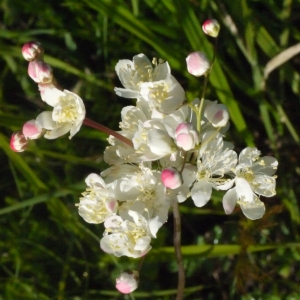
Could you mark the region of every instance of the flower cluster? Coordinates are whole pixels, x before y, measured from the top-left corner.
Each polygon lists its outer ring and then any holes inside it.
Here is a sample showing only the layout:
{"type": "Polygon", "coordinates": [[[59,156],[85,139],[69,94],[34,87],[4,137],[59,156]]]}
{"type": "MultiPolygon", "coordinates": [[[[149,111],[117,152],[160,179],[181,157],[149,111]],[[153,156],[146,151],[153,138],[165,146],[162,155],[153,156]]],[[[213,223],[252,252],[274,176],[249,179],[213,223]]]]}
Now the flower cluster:
{"type": "MultiPolygon", "coordinates": [[[[104,159],[110,166],[99,174],[91,173],[85,180],[87,187],[77,205],[79,214],[86,222],[96,224],[104,223],[105,230],[99,245],[103,250],[118,257],[125,256],[136,258],[144,256],[151,248],[151,240],[156,237],[159,230],[168,219],[170,209],[185,201],[192,201],[196,207],[202,207],[208,203],[214,190],[225,191],[222,202],[225,214],[231,214],[237,203],[246,217],[252,220],[261,218],[265,211],[265,204],[260,200],[260,196],[269,197],[275,195],[277,160],[272,157],[262,156],[258,149],[247,147],[238,155],[233,149],[233,143],[223,140],[229,127],[229,112],[226,106],[218,102],[205,99],[205,90],[213,64],[204,53],[197,51],[190,53],[186,59],[188,72],[193,75],[205,77],[204,89],[201,98],[187,99],[184,89],[172,74],[168,62],[155,59],[151,61],[142,53],[134,56],[132,61],[127,59],[120,60],[115,67],[116,72],[123,87],[116,87],[115,92],[120,97],[137,99],[135,105],[124,107],[121,112],[120,131],[116,132],[85,118],[85,109],[82,99],[76,94],[58,87],[52,73],[52,68],[43,61],[44,50],[39,42],[28,42],[22,49],[23,57],[29,61],[28,74],[38,85],[42,100],[51,107],[53,111],[45,111],[39,114],[36,119],[25,123],[22,130],[13,134],[10,145],[12,150],[18,152],[24,151],[28,145],[28,140],[43,136],[48,139],[53,139],[70,132],[70,139],[78,132],[82,124],[104,131],[110,135],[108,139],[109,144],[104,153],[104,159]]],[[[136,289],[138,284],[138,271],[123,272],[116,282],[116,288],[124,294],[129,293],[136,289]]],[[[204,33],[214,38],[218,37],[220,26],[216,20],[212,19],[202,24],[204,33]]]]}
{"type": "MultiPolygon", "coordinates": [[[[196,207],[202,207],[210,200],[213,190],[226,191],[223,200],[223,206],[226,214],[231,213],[238,202],[245,216],[252,220],[261,218],[266,210],[263,202],[259,199],[260,195],[267,197],[275,196],[275,173],[278,163],[274,157],[260,157],[260,152],[255,148],[246,147],[238,156],[231,143],[224,140],[225,134],[229,127],[229,113],[226,107],[216,101],[201,99],[187,100],[184,89],[171,73],[169,62],[160,62],[155,59],[151,62],[144,54],[138,54],[131,60],[119,60],[115,69],[124,88],[114,88],[118,96],[137,99],[135,106],[127,106],[122,109],[119,134],[131,141],[133,146],[124,143],[111,135],[108,140],[110,144],[105,150],[104,159],[111,166],[99,175],[91,173],[86,179],[87,189],[83,194],[78,205],[80,215],[89,223],[104,223],[105,231],[100,243],[101,248],[106,252],[119,257],[123,255],[135,258],[143,256],[151,249],[151,239],[156,237],[158,231],[167,220],[170,208],[174,202],[183,202],[191,198],[196,207]]],[[[210,64],[205,55],[195,51],[187,57],[188,70],[196,76],[208,73],[210,64]]]]}
{"type": "Polygon", "coordinates": [[[48,139],[54,139],[70,132],[70,140],[79,130],[85,117],[85,107],[81,98],[77,95],[67,90],[61,90],[56,83],[51,66],[44,62],[43,58],[44,50],[41,43],[32,41],[25,44],[22,49],[22,55],[29,62],[28,69],[28,75],[37,83],[40,92],[41,98],[45,103],[52,107],[52,111],[45,111],[40,113],[37,118],[26,122],[23,126],[22,131],[19,131],[12,136],[10,143],[11,148],[13,151],[20,152],[24,151],[27,147],[30,140],[39,138],[43,136],[48,139]]]}

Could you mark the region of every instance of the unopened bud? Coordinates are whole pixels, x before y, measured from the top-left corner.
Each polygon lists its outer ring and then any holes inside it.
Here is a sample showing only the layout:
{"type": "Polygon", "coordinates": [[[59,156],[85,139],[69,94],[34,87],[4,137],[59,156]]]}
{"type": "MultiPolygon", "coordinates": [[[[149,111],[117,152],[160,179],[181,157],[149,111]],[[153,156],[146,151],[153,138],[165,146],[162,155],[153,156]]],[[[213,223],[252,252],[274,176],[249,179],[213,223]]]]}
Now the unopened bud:
{"type": "Polygon", "coordinates": [[[26,150],[28,146],[28,142],[25,137],[23,133],[20,131],[14,132],[10,140],[10,148],[15,152],[22,152],[26,150]]]}
{"type": "Polygon", "coordinates": [[[208,120],[214,127],[225,127],[229,119],[229,113],[226,106],[222,104],[218,104],[216,100],[215,102],[210,102],[206,107],[204,113],[204,115],[208,120]]]}
{"type": "Polygon", "coordinates": [[[218,21],[214,19],[208,19],[203,23],[202,28],[204,33],[212,37],[217,37],[219,33],[220,29],[220,25],[218,21]]]}
{"type": "Polygon", "coordinates": [[[177,126],[177,127],[175,131],[175,141],[178,147],[181,147],[183,150],[188,151],[192,149],[199,143],[199,139],[197,131],[196,131],[191,123],[182,123],[177,126]]]}
{"type": "Polygon", "coordinates": [[[37,125],[35,120],[29,120],[31,121],[27,121],[23,126],[22,132],[26,139],[37,139],[41,136],[43,132],[43,128],[37,125]]]}
{"type": "Polygon", "coordinates": [[[171,167],[164,169],[161,174],[161,179],[164,186],[171,189],[175,189],[181,186],[182,184],[182,178],[179,172],[175,168],[171,167]]]}
{"type": "Polygon", "coordinates": [[[197,51],[197,52],[190,53],[186,59],[188,72],[193,75],[198,77],[205,74],[210,67],[210,64],[205,54],[201,52],[197,51]]]}
{"type": "Polygon", "coordinates": [[[28,66],[28,74],[35,82],[40,83],[48,83],[52,82],[53,75],[51,66],[49,65],[43,61],[31,61],[28,66]]]}
{"type": "Polygon", "coordinates": [[[30,41],[23,45],[22,50],[22,54],[25,59],[25,60],[30,61],[38,60],[42,60],[44,51],[42,44],[38,42],[34,41],[30,41]]]}
{"type": "Polygon", "coordinates": [[[124,294],[128,294],[132,292],[137,289],[138,285],[139,275],[138,271],[132,270],[133,271],[129,270],[131,271],[126,271],[121,273],[120,275],[116,280],[116,289],[120,292],[124,294]]]}

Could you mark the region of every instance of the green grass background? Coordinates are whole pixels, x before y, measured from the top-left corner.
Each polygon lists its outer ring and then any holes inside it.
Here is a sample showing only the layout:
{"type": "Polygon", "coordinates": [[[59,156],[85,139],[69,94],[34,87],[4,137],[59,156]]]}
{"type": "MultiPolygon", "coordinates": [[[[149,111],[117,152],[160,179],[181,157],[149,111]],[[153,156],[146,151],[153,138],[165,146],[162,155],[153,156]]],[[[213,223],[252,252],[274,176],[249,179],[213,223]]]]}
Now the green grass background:
{"type": "Polygon", "coordinates": [[[158,57],[168,61],[174,75],[186,90],[189,100],[199,95],[204,80],[193,78],[186,70],[185,58],[189,52],[199,50],[212,59],[213,40],[202,33],[201,24],[208,18],[216,18],[221,24],[217,56],[206,97],[226,104],[230,110],[232,125],[226,139],[235,143],[238,153],[246,146],[256,146],[265,155],[275,156],[279,160],[277,196],[264,199],[267,211],[262,220],[248,221],[238,207],[230,217],[224,214],[221,203],[222,194],[215,193],[212,200],[203,209],[195,208],[190,200],[180,206],[183,225],[183,251],[187,277],[185,299],[256,299],[286,300],[300,299],[299,181],[300,61],[297,48],[289,59],[284,51],[300,42],[300,2],[296,0],[142,0],[62,0],[44,1],[0,0],[0,279],[0,300],[31,299],[45,300],[118,299],[175,299],[177,280],[176,266],[172,244],[172,215],[152,243],[153,248],[147,256],[140,277],[140,286],[133,296],[120,295],[114,288],[115,279],[122,269],[136,269],[139,260],[124,258],[116,259],[102,252],[98,246],[104,226],[87,224],[78,216],[76,204],[85,188],[84,179],[91,172],[99,173],[107,167],[102,159],[107,135],[85,127],[70,141],[67,136],[52,141],[41,139],[31,142],[29,149],[22,153],[13,153],[8,146],[11,133],[20,129],[25,121],[35,118],[46,106],[40,99],[37,85],[27,76],[27,63],[21,56],[21,45],[30,40],[38,40],[45,46],[45,61],[51,65],[60,85],[79,94],[85,102],[88,117],[117,131],[122,107],[134,104],[132,100],[119,98],[113,91],[113,86],[121,86],[113,68],[119,59],[130,59],[138,53],[145,53],[149,58],[158,57]],[[279,53],[285,58],[280,61],[279,53]],[[275,68],[268,74],[269,67],[275,68]]]}

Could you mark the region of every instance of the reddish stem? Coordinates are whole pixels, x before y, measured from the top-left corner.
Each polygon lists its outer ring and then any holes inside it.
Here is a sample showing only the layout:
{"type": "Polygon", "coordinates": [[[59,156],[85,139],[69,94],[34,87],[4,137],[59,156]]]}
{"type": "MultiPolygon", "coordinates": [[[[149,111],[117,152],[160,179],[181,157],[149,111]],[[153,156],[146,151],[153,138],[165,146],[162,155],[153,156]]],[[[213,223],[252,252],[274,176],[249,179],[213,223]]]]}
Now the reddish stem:
{"type": "Polygon", "coordinates": [[[83,122],[83,124],[90,127],[98,130],[113,136],[131,147],[133,147],[133,145],[132,141],[125,137],[113,130],[103,125],[93,121],[87,118],[85,118],[83,122]]]}

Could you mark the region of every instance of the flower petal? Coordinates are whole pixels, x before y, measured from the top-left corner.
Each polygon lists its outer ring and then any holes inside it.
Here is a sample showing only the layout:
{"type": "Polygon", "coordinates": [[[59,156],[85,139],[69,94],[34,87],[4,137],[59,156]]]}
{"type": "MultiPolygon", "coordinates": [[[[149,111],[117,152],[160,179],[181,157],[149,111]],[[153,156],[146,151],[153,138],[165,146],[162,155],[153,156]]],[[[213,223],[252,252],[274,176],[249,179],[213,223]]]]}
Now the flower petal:
{"type": "Polygon", "coordinates": [[[265,212],[265,206],[263,202],[262,202],[256,197],[255,201],[252,203],[244,203],[246,202],[240,203],[240,206],[245,216],[251,220],[261,219],[265,212]]]}
{"type": "Polygon", "coordinates": [[[194,184],[194,185],[191,191],[191,196],[194,202],[195,206],[200,207],[204,206],[210,199],[212,191],[212,184],[205,180],[201,180],[194,184]]]}
{"type": "Polygon", "coordinates": [[[237,202],[238,198],[236,190],[236,188],[231,188],[233,189],[228,190],[224,196],[222,202],[224,210],[226,214],[231,214],[234,209],[237,202]]]}

